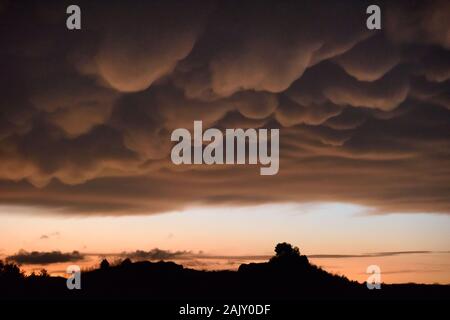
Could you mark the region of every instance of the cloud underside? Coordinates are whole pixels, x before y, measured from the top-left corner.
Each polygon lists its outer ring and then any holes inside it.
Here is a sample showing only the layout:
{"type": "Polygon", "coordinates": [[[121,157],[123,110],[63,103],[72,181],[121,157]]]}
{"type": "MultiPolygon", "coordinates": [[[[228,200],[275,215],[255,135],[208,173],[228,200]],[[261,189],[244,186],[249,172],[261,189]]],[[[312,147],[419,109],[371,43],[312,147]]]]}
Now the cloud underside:
{"type": "Polygon", "coordinates": [[[9,2],[0,7],[0,31],[2,71],[0,75],[0,204],[49,207],[49,212],[124,215],[134,213],[150,214],[199,205],[249,205],[266,203],[328,201],[348,202],[374,207],[379,212],[450,212],[450,25],[448,1],[427,1],[411,5],[398,1],[381,2],[383,31],[368,31],[365,24],[367,3],[360,1],[335,2],[299,1],[275,3],[257,1],[240,3],[237,11],[233,2],[153,2],[148,3],[108,4],[108,10],[98,4],[79,2],[82,12],[82,31],[65,30],[65,7],[52,1],[24,10],[21,3],[9,2]],[[204,128],[280,128],[280,172],[274,176],[259,176],[259,165],[195,166],[174,166],[170,160],[170,132],[179,127],[192,128],[194,120],[202,120],[204,128]]]}

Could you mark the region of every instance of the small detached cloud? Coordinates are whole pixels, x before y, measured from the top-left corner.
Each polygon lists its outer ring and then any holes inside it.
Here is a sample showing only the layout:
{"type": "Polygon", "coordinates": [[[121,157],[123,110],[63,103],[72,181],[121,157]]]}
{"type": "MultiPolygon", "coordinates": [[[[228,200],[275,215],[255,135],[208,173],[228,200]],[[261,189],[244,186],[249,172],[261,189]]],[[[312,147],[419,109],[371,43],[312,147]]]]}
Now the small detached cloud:
{"type": "Polygon", "coordinates": [[[57,237],[61,235],[60,234],[59,232],[52,232],[54,233],[45,234],[41,235],[39,239],[42,240],[44,240],[49,239],[53,237],[57,237]]]}

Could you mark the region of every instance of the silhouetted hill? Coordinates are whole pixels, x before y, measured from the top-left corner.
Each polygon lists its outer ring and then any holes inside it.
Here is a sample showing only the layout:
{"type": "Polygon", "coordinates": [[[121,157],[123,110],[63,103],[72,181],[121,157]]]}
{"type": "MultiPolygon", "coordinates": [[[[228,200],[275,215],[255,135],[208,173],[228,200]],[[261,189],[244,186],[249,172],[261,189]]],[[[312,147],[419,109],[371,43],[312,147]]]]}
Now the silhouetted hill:
{"type": "Polygon", "coordinates": [[[18,268],[12,264],[0,265],[0,298],[5,299],[129,299],[180,300],[255,299],[277,300],[358,299],[450,299],[450,285],[421,285],[413,284],[391,285],[382,284],[382,290],[368,290],[365,284],[361,284],[341,276],[333,275],[310,263],[306,256],[300,255],[297,249],[287,244],[278,244],[276,256],[266,263],[258,263],[242,264],[238,271],[200,271],[186,268],[173,262],[132,262],[128,259],[115,266],[111,266],[104,260],[99,269],[82,273],[82,290],[67,290],[66,279],[59,277],[50,277],[44,273],[40,276],[23,276],[18,268]]]}

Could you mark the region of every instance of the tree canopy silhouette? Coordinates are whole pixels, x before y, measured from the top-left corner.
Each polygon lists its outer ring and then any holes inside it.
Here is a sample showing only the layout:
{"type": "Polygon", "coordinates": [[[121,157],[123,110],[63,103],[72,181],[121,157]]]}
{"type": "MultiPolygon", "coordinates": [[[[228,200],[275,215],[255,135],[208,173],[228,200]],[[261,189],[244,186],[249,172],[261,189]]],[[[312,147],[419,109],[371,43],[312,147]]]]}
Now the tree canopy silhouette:
{"type": "Polygon", "coordinates": [[[24,275],[19,266],[12,262],[8,262],[4,263],[2,262],[4,261],[0,260],[0,278],[5,279],[15,279],[22,278],[24,275]]]}
{"type": "Polygon", "coordinates": [[[287,269],[291,269],[294,270],[300,268],[306,268],[310,266],[309,262],[306,256],[301,255],[300,251],[298,247],[294,247],[288,243],[285,242],[276,244],[275,251],[276,255],[270,259],[270,263],[274,265],[282,266],[287,269]]]}
{"type": "Polygon", "coordinates": [[[291,244],[284,242],[276,245],[275,249],[276,255],[277,257],[290,256],[300,256],[300,252],[298,247],[293,247],[291,244]]]}
{"type": "Polygon", "coordinates": [[[103,259],[100,264],[100,268],[101,270],[105,270],[109,268],[110,266],[110,264],[107,259],[103,259]]]}

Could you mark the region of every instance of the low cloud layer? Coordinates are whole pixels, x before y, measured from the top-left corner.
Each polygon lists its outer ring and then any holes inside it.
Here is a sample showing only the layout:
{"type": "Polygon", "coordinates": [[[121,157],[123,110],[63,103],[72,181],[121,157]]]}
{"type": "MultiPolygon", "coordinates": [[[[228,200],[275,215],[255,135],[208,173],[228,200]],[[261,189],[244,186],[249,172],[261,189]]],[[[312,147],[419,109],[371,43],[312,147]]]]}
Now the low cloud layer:
{"type": "Polygon", "coordinates": [[[65,2],[28,2],[6,1],[0,7],[0,58],[2,65],[0,76],[0,204],[39,207],[63,214],[148,214],[176,210],[195,205],[241,205],[265,203],[326,201],[354,203],[374,207],[379,212],[427,212],[450,213],[450,22],[448,1],[426,1],[410,4],[403,1],[381,1],[382,31],[366,30],[366,9],[370,2],[356,1],[245,1],[192,1],[110,2],[79,2],[82,12],[82,31],[68,31],[65,27],[65,2]],[[170,132],[177,127],[192,128],[193,120],[202,120],[205,127],[280,128],[280,170],[277,176],[263,177],[255,166],[174,166],[170,160],[170,132]]]}
{"type": "Polygon", "coordinates": [[[421,254],[430,254],[435,253],[437,252],[429,251],[396,251],[392,252],[379,252],[375,253],[357,254],[318,254],[308,255],[309,258],[331,258],[335,259],[346,258],[368,258],[385,257],[402,255],[421,254]]]}
{"type": "Polygon", "coordinates": [[[143,260],[166,260],[177,259],[182,258],[190,254],[190,252],[184,251],[177,251],[173,252],[156,248],[149,251],[140,250],[136,250],[135,252],[126,253],[121,254],[122,257],[127,258],[138,261],[143,260]]]}
{"type": "Polygon", "coordinates": [[[17,253],[17,254],[6,257],[6,261],[13,261],[19,264],[30,265],[44,265],[58,263],[70,262],[74,262],[79,261],[84,259],[84,255],[80,254],[78,251],[74,251],[71,253],[63,253],[59,251],[45,252],[33,251],[29,252],[22,250],[17,253]]]}
{"type": "MultiPolygon", "coordinates": [[[[82,261],[87,257],[95,257],[98,259],[108,258],[113,260],[118,259],[122,260],[127,258],[133,261],[176,261],[186,266],[199,267],[207,267],[210,265],[226,264],[228,263],[237,264],[250,261],[267,261],[273,256],[269,255],[213,255],[202,252],[184,251],[173,251],[155,248],[148,251],[142,250],[137,250],[133,252],[111,253],[81,253],[77,251],[70,253],[63,253],[60,251],[42,252],[36,251],[29,252],[22,249],[16,254],[5,257],[5,261],[13,261],[19,264],[28,265],[45,265],[58,263],[82,261]]],[[[395,251],[393,252],[381,252],[357,254],[311,254],[306,256],[311,259],[335,259],[358,258],[375,258],[405,255],[411,255],[418,254],[422,255],[433,254],[447,254],[450,252],[426,251],[395,251]]]]}

